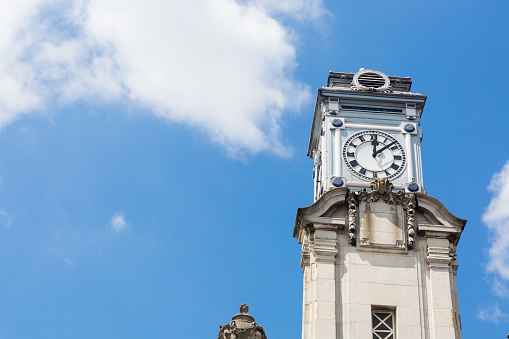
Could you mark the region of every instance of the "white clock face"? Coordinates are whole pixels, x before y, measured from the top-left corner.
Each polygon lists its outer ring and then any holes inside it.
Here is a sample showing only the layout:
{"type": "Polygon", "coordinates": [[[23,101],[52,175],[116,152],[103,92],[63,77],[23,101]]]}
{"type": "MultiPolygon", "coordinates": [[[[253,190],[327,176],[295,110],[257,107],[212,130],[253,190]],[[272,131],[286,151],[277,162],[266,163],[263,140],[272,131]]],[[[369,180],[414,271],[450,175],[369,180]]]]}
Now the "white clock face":
{"type": "Polygon", "coordinates": [[[406,158],[404,150],[402,146],[395,138],[384,132],[372,130],[358,132],[351,136],[345,143],[343,147],[343,159],[349,171],[361,179],[371,181],[378,178],[391,179],[395,178],[401,174],[406,164],[406,158]]]}

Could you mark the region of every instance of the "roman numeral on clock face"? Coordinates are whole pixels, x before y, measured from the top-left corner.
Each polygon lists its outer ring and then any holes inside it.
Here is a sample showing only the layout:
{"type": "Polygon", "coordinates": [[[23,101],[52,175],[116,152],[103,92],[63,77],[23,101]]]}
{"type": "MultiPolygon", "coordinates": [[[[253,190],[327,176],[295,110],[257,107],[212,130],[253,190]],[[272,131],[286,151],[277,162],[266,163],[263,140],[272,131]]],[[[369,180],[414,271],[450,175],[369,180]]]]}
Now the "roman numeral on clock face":
{"type": "Polygon", "coordinates": [[[366,174],[366,169],[365,168],[361,168],[359,172],[360,173],[364,175],[366,174]]]}
{"type": "Polygon", "coordinates": [[[362,141],[360,142],[364,142],[365,140],[365,139],[362,135],[357,138],[362,141]]]}
{"type": "Polygon", "coordinates": [[[393,163],[390,167],[394,169],[394,170],[398,170],[399,168],[399,166],[393,163]]]}
{"type": "Polygon", "coordinates": [[[355,160],[354,160],[350,162],[350,165],[353,167],[355,167],[359,165],[357,161],[355,160]]]}
{"type": "Polygon", "coordinates": [[[398,146],[394,146],[389,149],[393,150],[397,150],[398,148],[398,146]]]}
{"type": "Polygon", "coordinates": [[[373,174],[373,178],[377,178],[378,177],[377,172],[373,172],[372,176],[373,174]]]}
{"type": "Polygon", "coordinates": [[[354,157],[354,153],[352,152],[347,152],[347,156],[350,157],[354,157]]]}
{"type": "Polygon", "coordinates": [[[396,160],[402,160],[402,156],[398,155],[395,155],[394,158],[396,160]]]}

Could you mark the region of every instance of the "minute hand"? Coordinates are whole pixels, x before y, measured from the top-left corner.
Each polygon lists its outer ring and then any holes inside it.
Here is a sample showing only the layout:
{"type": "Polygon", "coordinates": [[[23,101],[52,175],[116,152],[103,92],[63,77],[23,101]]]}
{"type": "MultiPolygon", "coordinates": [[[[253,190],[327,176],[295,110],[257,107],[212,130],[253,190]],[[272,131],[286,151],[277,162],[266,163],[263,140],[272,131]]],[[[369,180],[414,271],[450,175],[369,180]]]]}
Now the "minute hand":
{"type": "Polygon", "coordinates": [[[379,149],[375,152],[373,152],[373,157],[374,157],[385,150],[386,149],[396,143],[398,141],[393,141],[393,142],[379,149]]]}

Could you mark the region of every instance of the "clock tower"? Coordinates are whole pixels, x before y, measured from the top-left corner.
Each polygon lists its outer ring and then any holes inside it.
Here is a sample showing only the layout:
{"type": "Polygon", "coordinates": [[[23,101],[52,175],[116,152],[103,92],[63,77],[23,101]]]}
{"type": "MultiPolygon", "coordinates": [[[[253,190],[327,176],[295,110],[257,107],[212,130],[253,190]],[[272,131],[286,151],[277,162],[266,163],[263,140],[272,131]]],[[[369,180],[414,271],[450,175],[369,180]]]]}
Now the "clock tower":
{"type": "Polygon", "coordinates": [[[422,140],[420,122],[427,96],[410,92],[412,82],[409,77],[392,77],[378,71],[362,69],[355,74],[330,72],[327,85],[318,90],[308,151],[308,156],[314,159],[314,204],[298,209],[293,235],[302,245],[301,265],[304,273],[303,316],[302,339],[358,339],[363,338],[386,339],[461,339],[461,326],[456,281],[457,268],[456,247],[466,222],[450,213],[436,198],[427,195],[423,180],[420,144],[422,140]]]}
{"type": "Polygon", "coordinates": [[[362,69],[355,74],[330,72],[327,86],[319,89],[315,109],[308,153],[315,161],[314,177],[315,187],[315,200],[334,187],[369,187],[371,181],[381,178],[392,181],[395,188],[409,192],[425,192],[422,175],[420,144],[422,137],[420,121],[427,96],[409,92],[413,81],[408,77],[390,77],[379,71],[362,69]]]}

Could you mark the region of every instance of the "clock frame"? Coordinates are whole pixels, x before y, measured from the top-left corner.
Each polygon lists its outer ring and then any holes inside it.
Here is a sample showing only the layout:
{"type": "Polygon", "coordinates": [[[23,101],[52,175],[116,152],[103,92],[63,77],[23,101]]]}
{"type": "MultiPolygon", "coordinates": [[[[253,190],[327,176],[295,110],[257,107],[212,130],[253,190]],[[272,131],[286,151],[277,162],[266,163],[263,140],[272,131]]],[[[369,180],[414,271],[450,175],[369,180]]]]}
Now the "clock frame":
{"type": "Polygon", "coordinates": [[[365,181],[371,181],[375,179],[381,178],[389,180],[399,177],[404,171],[407,161],[405,149],[397,139],[389,134],[378,130],[364,130],[354,134],[347,139],[342,149],[342,157],[346,167],[353,175],[365,181]]]}

